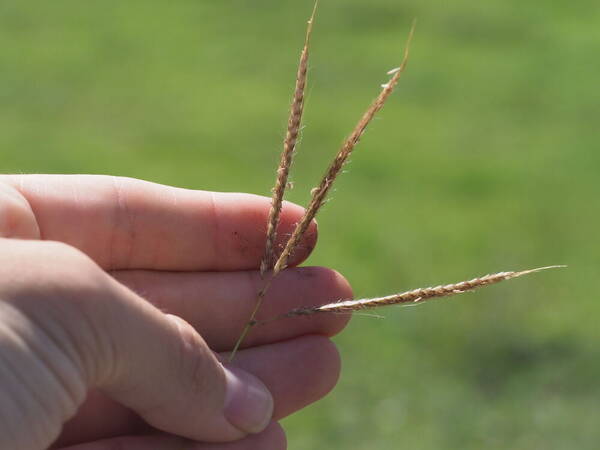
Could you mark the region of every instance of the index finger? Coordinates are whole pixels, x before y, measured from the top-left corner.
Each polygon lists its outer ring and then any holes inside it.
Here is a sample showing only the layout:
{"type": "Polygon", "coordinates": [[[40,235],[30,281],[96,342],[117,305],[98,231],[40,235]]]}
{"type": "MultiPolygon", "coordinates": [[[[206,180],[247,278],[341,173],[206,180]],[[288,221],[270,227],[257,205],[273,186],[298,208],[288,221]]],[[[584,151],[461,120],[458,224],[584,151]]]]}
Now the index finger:
{"type": "MultiPolygon", "coordinates": [[[[129,178],[95,175],[1,175],[0,180],[10,184],[24,196],[33,211],[42,239],[61,241],[80,249],[105,269],[144,269],[184,271],[218,271],[258,269],[264,251],[266,226],[270,202],[268,198],[250,194],[207,192],[171,187],[129,178]]],[[[282,211],[276,248],[280,247],[303,213],[302,207],[286,202],[282,211]]],[[[308,257],[316,242],[317,228],[314,222],[294,257],[294,264],[298,264],[308,257]]]]}

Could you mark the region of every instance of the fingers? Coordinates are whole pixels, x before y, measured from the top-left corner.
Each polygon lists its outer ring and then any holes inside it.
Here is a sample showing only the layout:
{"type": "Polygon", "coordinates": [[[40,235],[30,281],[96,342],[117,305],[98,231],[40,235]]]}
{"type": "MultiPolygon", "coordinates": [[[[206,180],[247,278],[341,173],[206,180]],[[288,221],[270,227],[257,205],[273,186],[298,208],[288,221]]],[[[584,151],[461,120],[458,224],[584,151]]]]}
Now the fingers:
{"type": "Polygon", "coordinates": [[[273,406],[273,399],[263,383],[255,377],[245,372],[234,368],[226,369],[217,361],[212,352],[192,326],[175,316],[167,316],[139,299],[135,308],[131,306],[105,319],[118,325],[112,329],[106,322],[99,329],[112,332],[110,345],[116,349],[113,365],[117,367],[99,383],[100,388],[114,399],[137,412],[148,423],[159,429],[197,440],[219,442],[238,439],[247,434],[261,431],[270,422],[273,406]]]}
{"type": "MultiPolygon", "coordinates": [[[[53,440],[53,431],[75,412],[73,408],[82,402],[86,387],[97,387],[116,401],[133,410],[154,428],[199,441],[220,442],[240,439],[247,434],[261,431],[270,422],[273,405],[272,397],[259,378],[237,368],[224,368],[196,331],[182,319],[164,314],[108,276],[83,254],[66,245],[47,242],[3,240],[0,255],[0,279],[12,279],[11,283],[1,285],[3,323],[8,324],[8,331],[0,335],[0,358],[13,365],[2,385],[13,386],[24,399],[12,403],[27,419],[26,423],[45,425],[40,433],[53,440]],[[35,380],[40,380],[53,379],[56,386],[43,386],[35,380]],[[29,399],[43,399],[41,407],[34,407],[29,399]],[[14,266],[28,269],[17,273],[10,272],[14,266]],[[11,377],[11,373],[24,374],[21,378],[11,377]]],[[[0,402],[0,417],[9,413],[6,402],[0,402]]],[[[33,446],[17,445],[9,448],[38,448],[33,446]]],[[[17,439],[30,439],[22,433],[17,439]]]]}
{"type": "MultiPolygon", "coordinates": [[[[36,220],[42,239],[60,241],[80,249],[105,269],[206,270],[245,270],[258,268],[264,250],[266,224],[270,203],[268,198],[245,194],[227,194],[188,190],[165,186],[133,179],[104,176],[62,175],[22,175],[18,176],[0,176],[0,180],[12,185],[27,200],[36,220]]],[[[277,249],[302,215],[303,209],[287,202],[283,207],[277,249]]],[[[298,264],[309,255],[316,242],[316,224],[312,224],[304,241],[294,256],[294,264],[298,264]]]]}
{"type": "Polygon", "coordinates": [[[235,360],[235,365],[254,375],[263,381],[276,400],[273,415],[274,420],[279,420],[322,398],[331,391],[338,381],[341,365],[339,354],[333,342],[325,337],[315,335],[298,338],[284,342],[247,349],[238,353],[235,360]]]}
{"type": "Polygon", "coordinates": [[[90,390],[83,404],[77,409],[77,414],[64,423],[60,436],[51,449],[65,447],[84,442],[88,442],[120,436],[148,434],[152,430],[139,415],[117,403],[98,390],[90,390]]]}
{"type": "MultiPolygon", "coordinates": [[[[263,283],[258,272],[185,273],[146,271],[120,271],[112,273],[115,278],[154,304],[163,311],[182,317],[196,328],[214,351],[225,351],[231,349],[249,318],[256,301],[256,296],[263,283]]],[[[352,297],[352,291],[347,281],[335,271],[320,267],[307,267],[284,270],[274,281],[259,312],[258,320],[271,319],[298,307],[323,304],[352,297]]],[[[254,328],[244,342],[245,348],[292,338],[305,334],[335,335],[348,323],[349,315],[322,314],[310,318],[302,317],[277,320],[254,328]]]]}
{"type": "MultiPolygon", "coordinates": [[[[274,397],[274,420],[279,420],[322,398],[336,385],[340,369],[340,359],[334,344],[327,338],[319,336],[305,336],[283,342],[240,351],[233,364],[262,380],[274,397]]],[[[66,425],[65,432],[61,438],[61,445],[122,435],[138,433],[143,430],[136,415],[122,406],[102,397],[96,395],[89,399],[76,417],[66,425]],[[120,417],[122,421],[112,421],[110,417],[120,417]],[[87,426],[91,422],[95,423],[95,427],[87,426]]],[[[221,357],[224,361],[228,355],[222,353],[221,357]]]]}
{"type": "Polygon", "coordinates": [[[145,436],[128,436],[111,438],[94,442],[67,447],[62,448],[62,450],[113,450],[117,449],[122,450],[285,450],[287,445],[284,431],[278,423],[271,423],[264,431],[258,434],[248,436],[240,440],[234,442],[218,444],[197,443],[177,437],[163,434],[159,435],[145,436]]]}

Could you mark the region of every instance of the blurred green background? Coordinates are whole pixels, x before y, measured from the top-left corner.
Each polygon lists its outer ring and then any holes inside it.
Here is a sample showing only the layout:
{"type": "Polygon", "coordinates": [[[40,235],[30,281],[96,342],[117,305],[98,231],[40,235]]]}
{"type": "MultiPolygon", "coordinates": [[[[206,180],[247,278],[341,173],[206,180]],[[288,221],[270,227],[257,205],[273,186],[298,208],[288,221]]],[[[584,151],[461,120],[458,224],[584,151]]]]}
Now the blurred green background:
{"type": "MultiPolygon", "coordinates": [[[[354,284],[356,296],[374,296],[498,271],[568,263],[569,269],[539,274],[447,301],[434,302],[415,308],[387,308],[384,320],[358,317],[338,339],[345,366],[339,386],[326,400],[286,420],[291,449],[597,449],[600,441],[599,257],[599,209],[600,13],[597,1],[545,2],[530,0],[453,1],[322,0],[314,36],[305,129],[293,175],[296,186],[288,198],[303,204],[342,140],[387,78],[385,71],[398,65],[411,19],[419,19],[410,65],[397,91],[364,138],[320,219],[320,244],[308,263],[336,267],[354,284]]],[[[102,173],[125,175],[183,187],[269,194],[281,145],[300,47],[312,1],[281,2],[273,1],[8,1],[0,2],[0,155],[3,172],[102,173]]]]}

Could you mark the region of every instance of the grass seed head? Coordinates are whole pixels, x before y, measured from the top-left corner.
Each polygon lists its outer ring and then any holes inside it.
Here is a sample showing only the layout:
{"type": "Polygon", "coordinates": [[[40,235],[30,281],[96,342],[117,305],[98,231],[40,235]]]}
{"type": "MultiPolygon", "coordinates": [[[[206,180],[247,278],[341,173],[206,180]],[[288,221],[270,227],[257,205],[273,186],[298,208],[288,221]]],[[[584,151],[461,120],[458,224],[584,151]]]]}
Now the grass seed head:
{"type": "Polygon", "coordinates": [[[275,184],[272,190],[272,197],[267,226],[266,240],[264,253],[260,267],[261,275],[272,269],[275,263],[274,246],[285,192],[289,185],[288,179],[294,156],[299,135],[304,108],[305,92],[307,78],[309,55],[309,44],[318,2],[315,4],[312,15],[308,22],[304,46],[302,50],[298,67],[295,87],[288,120],[287,129],[277,173],[275,184]]]}
{"type": "Polygon", "coordinates": [[[512,271],[486,275],[469,280],[456,283],[425,288],[421,288],[397,294],[381,297],[365,299],[349,300],[343,300],[319,306],[299,308],[291,311],[284,315],[284,317],[291,317],[303,315],[309,315],[326,312],[335,313],[351,312],[391,305],[418,303],[435,298],[446,297],[459,294],[493,284],[530,274],[550,269],[564,267],[566,266],[549,266],[523,271],[512,271]]]}
{"type": "Polygon", "coordinates": [[[274,266],[273,273],[277,274],[287,266],[288,262],[307,230],[311,222],[316,216],[323,205],[334,182],[347,162],[349,157],[375,115],[381,110],[397,84],[408,62],[410,46],[414,33],[416,22],[413,22],[405,48],[403,59],[400,66],[393,70],[393,76],[363,115],[340,149],[321,180],[318,186],[311,191],[311,199],[303,217],[297,225],[280,256],[274,266]]]}

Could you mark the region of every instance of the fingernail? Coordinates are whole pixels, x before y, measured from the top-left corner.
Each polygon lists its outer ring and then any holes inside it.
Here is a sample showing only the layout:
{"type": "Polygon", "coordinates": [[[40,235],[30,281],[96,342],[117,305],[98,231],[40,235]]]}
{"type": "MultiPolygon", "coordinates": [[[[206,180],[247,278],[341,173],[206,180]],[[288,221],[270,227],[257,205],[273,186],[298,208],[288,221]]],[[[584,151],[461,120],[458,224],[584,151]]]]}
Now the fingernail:
{"type": "Polygon", "coordinates": [[[271,394],[260,380],[254,376],[240,369],[229,367],[225,367],[226,381],[226,393],[224,414],[228,421],[234,426],[240,430],[247,433],[257,433],[263,430],[271,421],[273,410],[273,399],[271,394]]]}

